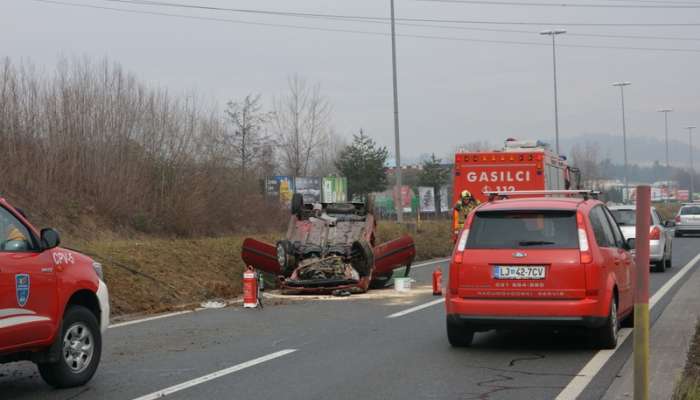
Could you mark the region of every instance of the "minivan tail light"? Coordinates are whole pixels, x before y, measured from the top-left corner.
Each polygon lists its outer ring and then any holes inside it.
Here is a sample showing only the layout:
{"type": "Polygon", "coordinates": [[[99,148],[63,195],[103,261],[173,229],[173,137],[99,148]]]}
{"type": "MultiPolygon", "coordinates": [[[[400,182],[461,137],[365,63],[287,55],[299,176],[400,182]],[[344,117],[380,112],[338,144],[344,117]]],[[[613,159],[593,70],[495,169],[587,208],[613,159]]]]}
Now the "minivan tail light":
{"type": "Polygon", "coordinates": [[[661,231],[659,227],[657,226],[655,226],[651,228],[649,236],[649,240],[660,240],[660,235],[661,231]]]}
{"type": "Polygon", "coordinates": [[[463,253],[465,249],[468,238],[469,233],[469,229],[463,229],[460,235],[455,252],[454,262],[460,264],[463,262],[463,253]]]}
{"type": "Polygon", "coordinates": [[[586,229],[584,223],[584,218],[582,212],[577,212],[578,237],[579,241],[580,258],[580,262],[583,264],[592,263],[592,255],[587,236],[586,229]]]}

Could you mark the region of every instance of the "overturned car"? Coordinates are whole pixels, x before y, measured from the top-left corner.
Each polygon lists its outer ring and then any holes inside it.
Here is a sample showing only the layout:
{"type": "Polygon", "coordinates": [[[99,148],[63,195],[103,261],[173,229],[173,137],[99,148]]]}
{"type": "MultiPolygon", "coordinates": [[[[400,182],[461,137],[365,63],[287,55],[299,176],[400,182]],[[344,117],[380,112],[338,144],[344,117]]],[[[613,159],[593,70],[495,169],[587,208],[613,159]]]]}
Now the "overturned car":
{"type": "Polygon", "coordinates": [[[407,276],[415,256],[415,244],[409,235],[379,245],[375,244],[376,220],[365,203],[326,203],[304,204],[301,194],[295,194],[292,200],[292,214],[285,239],[278,241],[275,245],[250,238],[244,241],[242,249],[242,259],[248,265],[277,276],[282,290],[286,293],[304,292],[325,293],[361,293],[373,288],[385,286],[392,277],[394,269],[405,267],[407,276]]]}

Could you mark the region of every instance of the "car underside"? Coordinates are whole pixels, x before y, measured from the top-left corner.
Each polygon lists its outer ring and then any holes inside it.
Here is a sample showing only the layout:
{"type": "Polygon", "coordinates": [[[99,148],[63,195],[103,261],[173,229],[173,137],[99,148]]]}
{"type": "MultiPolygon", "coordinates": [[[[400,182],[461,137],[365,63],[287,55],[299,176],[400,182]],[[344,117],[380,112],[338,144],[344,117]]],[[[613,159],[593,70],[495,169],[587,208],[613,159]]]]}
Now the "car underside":
{"type": "Polygon", "coordinates": [[[304,204],[300,196],[294,196],[292,203],[292,211],[286,237],[275,245],[250,238],[243,241],[242,258],[246,264],[276,276],[284,293],[297,293],[301,292],[326,293],[340,292],[361,293],[372,287],[380,287],[388,282],[396,268],[406,267],[406,275],[415,256],[415,246],[411,236],[404,236],[380,245],[375,245],[376,221],[366,205],[361,203],[330,203],[304,204]]]}

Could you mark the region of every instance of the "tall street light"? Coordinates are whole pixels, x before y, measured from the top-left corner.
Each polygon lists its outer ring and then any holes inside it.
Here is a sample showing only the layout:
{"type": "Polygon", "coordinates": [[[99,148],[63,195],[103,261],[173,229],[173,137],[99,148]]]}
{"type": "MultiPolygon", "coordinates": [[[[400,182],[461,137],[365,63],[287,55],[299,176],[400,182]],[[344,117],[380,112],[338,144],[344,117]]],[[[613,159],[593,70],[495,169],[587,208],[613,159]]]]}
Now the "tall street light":
{"type": "Polygon", "coordinates": [[[670,170],[669,153],[668,130],[668,113],[674,111],[670,108],[666,108],[664,109],[660,109],[656,111],[664,113],[665,127],[665,152],[667,173],[667,183],[666,181],[667,191],[665,201],[666,205],[668,206],[670,194],[670,170]]]}
{"type": "Polygon", "coordinates": [[[403,214],[402,195],[401,191],[402,185],[402,176],[400,154],[399,118],[398,100],[397,77],[396,46],[395,21],[394,0],[390,0],[391,24],[392,61],[393,75],[393,95],[394,117],[395,144],[396,176],[397,210],[397,223],[403,223],[403,214]]]}
{"type": "Polygon", "coordinates": [[[554,103],[555,125],[555,144],[557,155],[560,155],[559,134],[558,111],[557,77],[556,62],[556,55],[555,36],[568,32],[564,29],[555,29],[553,30],[549,30],[541,31],[539,35],[547,35],[551,36],[552,40],[553,67],[554,85],[554,103]]]}
{"type": "Polygon", "coordinates": [[[694,183],[694,172],[693,159],[692,136],[692,130],[696,128],[696,126],[689,126],[685,128],[688,130],[689,139],[689,143],[690,177],[689,200],[689,202],[693,203],[694,183]]]}
{"type": "Polygon", "coordinates": [[[623,199],[625,203],[629,200],[628,171],[628,157],[627,152],[626,129],[625,109],[624,94],[624,87],[632,84],[629,82],[616,82],[611,85],[620,88],[621,98],[622,120],[623,143],[624,161],[624,181],[625,195],[623,199]]]}

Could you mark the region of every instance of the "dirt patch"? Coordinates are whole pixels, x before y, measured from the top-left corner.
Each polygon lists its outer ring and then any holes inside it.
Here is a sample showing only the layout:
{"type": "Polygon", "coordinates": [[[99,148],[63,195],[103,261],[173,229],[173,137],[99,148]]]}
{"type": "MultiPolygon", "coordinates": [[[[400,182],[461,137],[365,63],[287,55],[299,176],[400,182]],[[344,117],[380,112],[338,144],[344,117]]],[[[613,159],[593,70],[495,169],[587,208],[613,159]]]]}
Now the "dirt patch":
{"type": "Polygon", "coordinates": [[[688,354],[687,364],[686,365],[683,376],[676,388],[673,399],[676,400],[700,400],[700,323],[698,323],[695,335],[688,354]]]}
{"type": "MultiPolygon", "coordinates": [[[[112,311],[114,316],[149,313],[157,313],[184,309],[183,305],[195,306],[206,300],[236,298],[241,292],[241,279],[244,265],[240,257],[242,241],[249,236],[273,243],[281,237],[281,233],[241,235],[218,238],[194,239],[161,239],[144,237],[130,240],[103,239],[74,243],[74,248],[91,256],[103,264],[105,276],[110,292],[112,311]]],[[[410,228],[402,227],[390,222],[380,222],[378,228],[379,241],[389,240],[407,232],[414,237],[417,249],[417,261],[448,256],[452,247],[448,221],[432,221],[422,223],[420,227],[412,233],[410,228]]],[[[393,290],[381,290],[376,295],[393,296],[393,290]]],[[[371,298],[366,295],[352,295],[354,299],[371,298]]],[[[401,301],[400,295],[394,300],[401,301]]]]}

